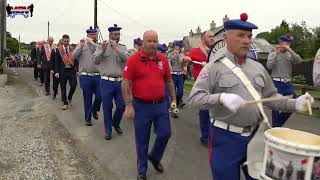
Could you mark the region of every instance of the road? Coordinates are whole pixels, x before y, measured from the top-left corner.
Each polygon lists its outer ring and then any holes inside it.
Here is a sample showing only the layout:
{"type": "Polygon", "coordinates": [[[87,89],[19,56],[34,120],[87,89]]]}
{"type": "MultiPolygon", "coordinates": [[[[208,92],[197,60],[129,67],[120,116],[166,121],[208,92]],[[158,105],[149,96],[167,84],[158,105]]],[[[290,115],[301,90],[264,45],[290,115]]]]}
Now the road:
{"type": "MultiPolygon", "coordinates": [[[[52,100],[48,95],[48,103],[53,103],[56,108],[52,110],[63,124],[74,137],[82,142],[83,146],[87,151],[92,152],[103,165],[105,169],[110,175],[109,179],[131,180],[136,179],[137,172],[136,167],[136,160],[133,125],[132,120],[123,119],[121,124],[124,134],[120,136],[114,133],[111,141],[104,140],[103,125],[102,115],[100,112],[98,121],[93,120],[94,124],[91,128],[84,125],[84,114],[83,107],[82,92],[78,84],[73,100],[73,105],[72,109],[65,111],[60,110],[62,106],[59,95],[56,100],[52,100]]],[[[152,167],[150,163],[147,178],[150,180],[207,180],[212,179],[207,158],[208,153],[208,149],[200,144],[199,138],[200,136],[200,130],[199,130],[197,110],[187,106],[181,111],[180,118],[176,119],[172,119],[172,136],[168,145],[162,162],[166,171],[162,174],[158,174],[152,167]]],[[[306,116],[301,114],[293,114],[285,126],[295,129],[302,130],[320,135],[320,120],[313,117],[306,116]]],[[[33,80],[33,69],[25,68],[17,68],[12,70],[33,88],[40,96],[44,96],[44,87],[39,86],[39,81],[33,80]]],[[[270,119],[271,112],[268,109],[266,112],[270,119]]],[[[152,135],[150,148],[154,141],[154,135],[152,135]]]]}

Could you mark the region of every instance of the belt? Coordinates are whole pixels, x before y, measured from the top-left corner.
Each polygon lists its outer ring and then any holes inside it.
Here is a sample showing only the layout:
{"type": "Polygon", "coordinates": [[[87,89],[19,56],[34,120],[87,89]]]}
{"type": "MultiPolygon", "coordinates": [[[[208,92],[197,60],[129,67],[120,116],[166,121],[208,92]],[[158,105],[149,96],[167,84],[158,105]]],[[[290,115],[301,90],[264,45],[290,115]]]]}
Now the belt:
{"type": "Polygon", "coordinates": [[[164,102],[165,98],[164,97],[159,99],[160,100],[145,100],[135,97],[134,96],[134,100],[141,103],[150,104],[159,104],[163,102],[164,102]]]}
{"type": "Polygon", "coordinates": [[[93,73],[81,72],[80,75],[84,75],[93,76],[97,76],[101,74],[97,73],[93,73]]]}
{"type": "Polygon", "coordinates": [[[273,78],[273,80],[283,82],[290,82],[291,80],[291,78],[273,78]]]}
{"type": "Polygon", "coordinates": [[[185,74],[182,72],[171,72],[171,74],[178,75],[185,74]]]}
{"type": "Polygon", "coordinates": [[[115,78],[113,77],[101,76],[101,79],[115,82],[118,82],[122,80],[122,78],[120,77],[115,78]]]}
{"type": "Polygon", "coordinates": [[[255,129],[252,126],[242,127],[235,126],[224,122],[222,121],[217,120],[213,119],[210,119],[210,121],[213,125],[214,126],[219,128],[224,129],[228,131],[240,134],[243,136],[250,136],[252,132],[255,129]]]}

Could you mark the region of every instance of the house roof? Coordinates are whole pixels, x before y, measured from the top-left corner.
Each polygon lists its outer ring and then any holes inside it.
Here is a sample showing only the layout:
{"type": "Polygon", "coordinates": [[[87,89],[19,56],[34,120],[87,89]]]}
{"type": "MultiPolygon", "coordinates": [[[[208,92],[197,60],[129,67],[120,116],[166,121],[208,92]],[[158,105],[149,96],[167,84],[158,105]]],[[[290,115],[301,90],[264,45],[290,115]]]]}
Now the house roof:
{"type": "Polygon", "coordinates": [[[260,38],[253,38],[252,41],[254,47],[257,47],[255,48],[259,51],[257,52],[264,53],[268,53],[274,50],[275,50],[274,46],[271,45],[267,40],[260,38]]]}
{"type": "MultiPolygon", "coordinates": [[[[275,50],[275,47],[268,42],[267,40],[260,38],[253,38],[252,41],[253,46],[254,46],[259,53],[268,53],[275,50]]],[[[195,36],[190,36],[184,37],[184,42],[186,45],[186,49],[187,51],[192,49],[194,48],[198,48],[200,43],[201,39],[200,35],[193,35],[195,36]]]]}

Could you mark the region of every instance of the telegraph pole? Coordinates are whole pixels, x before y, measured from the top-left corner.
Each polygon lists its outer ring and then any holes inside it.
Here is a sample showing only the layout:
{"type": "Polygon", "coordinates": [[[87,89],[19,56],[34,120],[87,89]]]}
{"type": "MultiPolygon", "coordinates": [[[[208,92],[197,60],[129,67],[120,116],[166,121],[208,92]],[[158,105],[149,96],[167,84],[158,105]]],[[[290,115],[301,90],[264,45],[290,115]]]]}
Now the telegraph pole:
{"type": "Polygon", "coordinates": [[[94,0],[94,28],[96,29],[98,27],[97,20],[97,0],[94,0]]]}
{"type": "Polygon", "coordinates": [[[49,38],[50,32],[50,24],[48,20],[48,33],[47,38],[49,38]]]}
{"type": "Polygon", "coordinates": [[[2,65],[4,69],[6,66],[5,57],[4,53],[6,52],[4,51],[6,48],[6,0],[0,0],[0,65],[2,65]]]}

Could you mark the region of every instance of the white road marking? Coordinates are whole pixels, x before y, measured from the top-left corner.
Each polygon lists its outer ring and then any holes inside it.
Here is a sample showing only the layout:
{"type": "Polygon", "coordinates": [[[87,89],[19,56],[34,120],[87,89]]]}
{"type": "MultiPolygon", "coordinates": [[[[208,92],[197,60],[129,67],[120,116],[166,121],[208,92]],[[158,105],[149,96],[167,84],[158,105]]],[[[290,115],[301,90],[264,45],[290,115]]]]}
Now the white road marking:
{"type": "Polygon", "coordinates": [[[40,89],[37,89],[37,93],[40,98],[41,94],[39,90],[40,89]]]}

